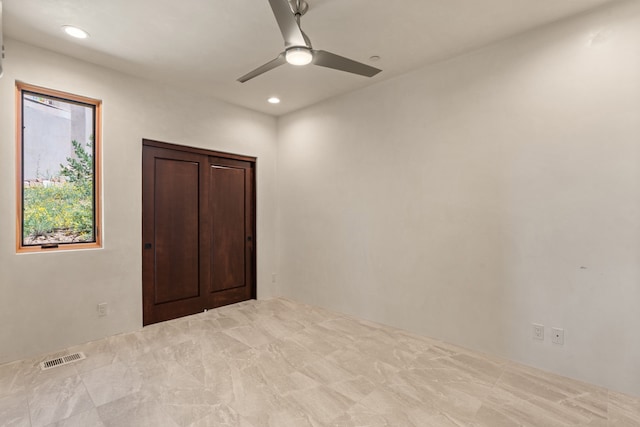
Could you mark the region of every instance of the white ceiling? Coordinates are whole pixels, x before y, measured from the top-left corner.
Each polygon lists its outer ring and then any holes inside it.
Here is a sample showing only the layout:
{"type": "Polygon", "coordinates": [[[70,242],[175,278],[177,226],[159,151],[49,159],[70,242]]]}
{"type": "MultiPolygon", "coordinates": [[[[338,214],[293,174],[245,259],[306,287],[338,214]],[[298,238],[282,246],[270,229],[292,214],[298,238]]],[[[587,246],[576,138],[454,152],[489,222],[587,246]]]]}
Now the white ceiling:
{"type": "Polygon", "coordinates": [[[267,0],[3,0],[5,36],[137,76],[206,93],[219,99],[273,115],[280,115],[406,72],[419,67],[594,7],[611,0],[309,0],[311,10],[302,18],[302,26],[316,48],[330,51],[383,69],[382,73],[371,79],[316,66],[296,67],[286,64],[244,84],[237,82],[237,78],[277,56],[283,49],[283,41],[267,0]],[[64,24],[79,26],[92,34],[87,40],[72,40],[60,30],[64,24]],[[265,100],[273,94],[281,97],[283,102],[275,107],[265,100]],[[372,64],[368,58],[378,54],[382,59],[372,64]]]}

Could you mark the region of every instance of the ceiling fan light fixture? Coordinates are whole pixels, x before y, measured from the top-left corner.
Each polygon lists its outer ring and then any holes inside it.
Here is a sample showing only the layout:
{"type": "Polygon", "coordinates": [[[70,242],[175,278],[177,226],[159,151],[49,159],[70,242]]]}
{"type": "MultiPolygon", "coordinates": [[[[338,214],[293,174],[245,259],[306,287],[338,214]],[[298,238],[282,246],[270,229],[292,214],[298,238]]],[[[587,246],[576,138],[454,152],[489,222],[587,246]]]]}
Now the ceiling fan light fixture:
{"type": "Polygon", "coordinates": [[[313,55],[310,49],[306,47],[294,47],[288,49],[285,55],[286,61],[290,64],[298,66],[303,66],[309,64],[313,60],[313,55]]]}

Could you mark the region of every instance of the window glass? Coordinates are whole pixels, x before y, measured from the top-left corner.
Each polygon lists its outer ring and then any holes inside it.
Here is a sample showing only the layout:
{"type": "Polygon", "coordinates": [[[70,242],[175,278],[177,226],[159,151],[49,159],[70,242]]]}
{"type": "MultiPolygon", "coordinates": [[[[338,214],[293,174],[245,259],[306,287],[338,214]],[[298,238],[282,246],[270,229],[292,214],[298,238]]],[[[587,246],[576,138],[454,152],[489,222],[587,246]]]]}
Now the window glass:
{"type": "Polygon", "coordinates": [[[98,133],[96,123],[100,102],[88,99],[84,102],[81,97],[66,98],[65,94],[48,90],[38,91],[32,88],[20,87],[21,133],[20,138],[21,162],[21,229],[19,235],[21,249],[32,247],[44,249],[82,244],[98,244],[97,209],[98,204],[97,159],[99,153],[97,141],[98,133]]]}

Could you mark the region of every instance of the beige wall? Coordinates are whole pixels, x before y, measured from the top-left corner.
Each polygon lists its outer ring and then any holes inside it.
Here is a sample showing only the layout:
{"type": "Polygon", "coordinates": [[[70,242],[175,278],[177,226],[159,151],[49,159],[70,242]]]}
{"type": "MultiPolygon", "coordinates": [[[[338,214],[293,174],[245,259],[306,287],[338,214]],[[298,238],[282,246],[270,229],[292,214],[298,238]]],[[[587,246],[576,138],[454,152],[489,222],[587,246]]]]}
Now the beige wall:
{"type": "Polygon", "coordinates": [[[640,394],[640,114],[640,2],[627,2],[595,13],[559,23],[283,117],[278,124],[279,294],[393,325],[620,390],[640,394]],[[565,328],[565,346],[551,345],[549,327],[565,328]],[[546,325],[546,341],[532,340],[532,322],[546,325]]]}
{"type": "Polygon", "coordinates": [[[276,122],[274,118],[211,99],[181,92],[10,40],[5,40],[6,50],[5,73],[0,83],[0,286],[0,362],[36,355],[141,327],[141,139],[146,138],[248,155],[257,156],[258,297],[267,297],[273,294],[271,276],[275,262],[275,176],[276,122]],[[104,248],[100,250],[15,255],[15,131],[14,80],[74,93],[103,100],[104,248]],[[109,316],[101,318],[97,316],[96,305],[101,302],[109,303],[109,316]]]}

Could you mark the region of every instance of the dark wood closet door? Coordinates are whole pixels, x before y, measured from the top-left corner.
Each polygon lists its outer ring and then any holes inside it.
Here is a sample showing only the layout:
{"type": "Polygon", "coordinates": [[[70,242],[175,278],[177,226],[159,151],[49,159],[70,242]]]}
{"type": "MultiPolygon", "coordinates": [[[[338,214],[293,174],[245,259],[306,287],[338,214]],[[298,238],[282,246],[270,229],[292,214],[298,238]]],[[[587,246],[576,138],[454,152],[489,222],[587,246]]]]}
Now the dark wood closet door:
{"type": "Polygon", "coordinates": [[[209,151],[144,140],[143,150],[143,324],[145,325],[197,313],[207,309],[255,298],[255,240],[254,236],[255,220],[254,172],[255,160],[243,160],[243,156],[226,155],[209,151]]]}
{"type": "Polygon", "coordinates": [[[207,251],[208,239],[201,238],[207,234],[206,212],[202,212],[202,204],[206,205],[206,189],[201,188],[200,182],[206,175],[208,165],[200,155],[146,146],[143,152],[143,324],[148,324],[183,316],[201,311],[205,304],[208,275],[207,269],[201,267],[208,262],[207,251]]]}
{"type": "Polygon", "coordinates": [[[253,236],[253,166],[251,162],[211,157],[209,176],[209,209],[211,217],[211,266],[210,299],[212,307],[243,301],[252,298],[253,269],[252,265],[254,247],[253,236]]]}

